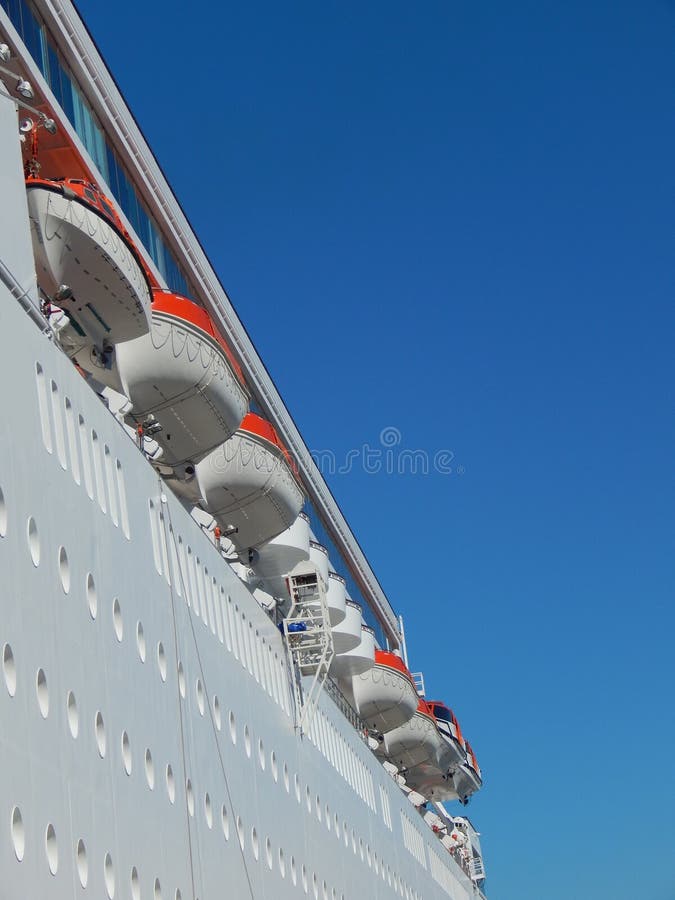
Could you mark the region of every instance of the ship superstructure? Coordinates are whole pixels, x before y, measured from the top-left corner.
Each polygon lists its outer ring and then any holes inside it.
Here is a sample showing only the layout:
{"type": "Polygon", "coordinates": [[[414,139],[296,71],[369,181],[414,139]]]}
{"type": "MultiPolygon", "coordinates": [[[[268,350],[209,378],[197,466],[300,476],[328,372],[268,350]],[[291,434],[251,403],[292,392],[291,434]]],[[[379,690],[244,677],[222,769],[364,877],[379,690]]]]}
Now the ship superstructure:
{"type": "Polygon", "coordinates": [[[325,483],[71,2],[1,0],[0,8],[0,165],[3,205],[0,227],[0,367],[5,424],[0,439],[0,569],[3,574],[0,701],[0,870],[7,899],[89,896],[179,898],[251,897],[418,898],[481,896],[484,872],[477,834],[467,818],[450,815],[438,801],[466,801],[483,783],[475,755],[448,706],[426,702],[406,664],[398,619],[325,483]]]}

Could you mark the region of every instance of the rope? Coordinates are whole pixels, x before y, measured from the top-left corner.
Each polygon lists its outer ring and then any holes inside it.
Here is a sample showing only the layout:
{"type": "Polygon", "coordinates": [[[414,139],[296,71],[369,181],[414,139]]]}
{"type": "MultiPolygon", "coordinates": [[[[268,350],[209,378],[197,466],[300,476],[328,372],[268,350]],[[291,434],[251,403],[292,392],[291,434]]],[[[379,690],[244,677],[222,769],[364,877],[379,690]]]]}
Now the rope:
{"type": "MultiPolygon", "coordinates": [[[[229,782],[219,740],[211,702],[207,702],[209,713],[209,719],[215,740],[218,757],[230,809],[234,812],[229,782]]],[[[175,554],[178,572],[184,595],[187,599],[189,595],[185,584],[168,502],[165,504],[166,512],[166,518],[175,554]]],[[[202,681],[208,700],[209,694],[192,615],[188,614],[188,619],[195,649],[202,681]]],[[[170,583],[176,664],[178,660],[178,637],[175,604],[175,596],[172,583],[170,583]]],[[[238,835],[238,843],[251,899],[256,900],[243,846],[238,835]]],[[[185,767],[185,752],[182,707],[179,688],[179,711],[183,760],[184,782],[188,776],[185,767]]],[[[195,895],[194,874],[194,864],[189,827],[189,813],[186,800],[186,811],[188,815],[188,828],[193,899],[195,895]]],[[[163,493],[164,484],[159,478],[160,492],[160,498],[163,493]]],[[[167,562],[170,555],[167,548],[167,562]]]]}

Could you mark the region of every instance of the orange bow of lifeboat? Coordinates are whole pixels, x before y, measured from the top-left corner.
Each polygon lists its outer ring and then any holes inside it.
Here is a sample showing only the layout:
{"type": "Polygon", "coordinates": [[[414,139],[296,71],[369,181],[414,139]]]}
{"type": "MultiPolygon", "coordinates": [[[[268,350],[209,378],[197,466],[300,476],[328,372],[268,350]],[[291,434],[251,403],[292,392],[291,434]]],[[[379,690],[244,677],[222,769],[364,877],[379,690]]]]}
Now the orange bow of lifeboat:
{"type": "Polygon", "coordinates": [[[205,505],[227,534],[239,553],[243,554],[262,545],[276,537],[294,523],[305,500],[295,465],[271,423],[252,412],[244,417],[239,428],[232,437],[198,463],[196,470],[198,482],[205,505]]]}
{"type": "Polygon", "coordinates": [[[442,744],[442,738],[437,728],[434,716],[424,699],[419,699],[414,713],[409,720],[384,734],[380,753],[400,769],[407,772],[415,767],[430,761],[435,761],[442,744]]]}
{"type": "Polygon", "coordinates": [[[352,678],[351,691],[355,706],[361,718],[367,726],[381,733],[386,733],[402,725],[413,717],[418,706],[419,698],[411,676],[402,659],[392,652],[375,649],[375,665],[369,671],[352,678]]]}
{"type": "MultiPolygon", "coordinates": [[[[229,347],[216,328],[207,311],[190,300],[165,290],[155,289],[153,293],[152,326],[149,334],[116,347],[116,365],[121,389],[133,404],[132,415],[139,423],[151,418],[162,427],[153,437],[163,449],[162,461],[173,466],[196,461],[224,442],[235,432],[248,408],[248,396],[241,371],[229,347]]],[[[95,376],[105,381],[105,374],[94,370],[95,376]]]]}
{"type": "Polygon", "coordinates": [[[136,338],[148,332],[150,323],[151,288],[138,254],[111,203],[94,185],[75,179],[56,180],[28,178],[26,182],[27,199],[38,284],[44,293],[66,312],[84,347],[88,342],[100,348],[136,338]]]}

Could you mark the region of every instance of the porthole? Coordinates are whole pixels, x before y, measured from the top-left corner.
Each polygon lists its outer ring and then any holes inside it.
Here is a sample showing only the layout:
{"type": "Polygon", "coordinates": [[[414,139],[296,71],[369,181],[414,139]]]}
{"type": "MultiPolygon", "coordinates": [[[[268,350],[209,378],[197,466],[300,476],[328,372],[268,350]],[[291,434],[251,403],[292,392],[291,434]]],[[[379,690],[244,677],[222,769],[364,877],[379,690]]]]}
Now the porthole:
{"type": "Polygon", "coordinates": [[[301,796],[300,781],[297,772],[294,776],[294,788],[297,802],[300,803],[301,801],[301,796]]]}
{"type": "Polygon", "coordinates": [[[256,828],[254,826],[251,830],[251,844],[253,855],[256,861],[259,859],[259,841],[256,828]]]}
{"type": "Polygon", "coordinates": [[[107,896],[109,900],[113,900],[115,893],[115,875],[113,863],[110,853],[106,853],[104,859],[104,882],[107,896]]]}
{"type": "Polygon", "coordinates": [[[290,791],[290,778],[289,774],[288,765],[284,762],[283,771],[283,780],[285,789],[288,794],[290,791]]]}
{"type": "Polygon", "coordinates": [[[104,720],[100,711],[97,711],[94,724],[95,728],[95,736],[99,757],[104,758],[106,753],[106,736],[104,720]]]}
{"type": "Polygon", "coordinates": [[[301,870],[301,877],[303,890],[306,895],[308,892],[308,885],[307,872],[305,864],[303,864],[301,870]]]}
{"type": "Polygon", "coordinates": [[[204,691],[202,683],[200,679],[197,679],[196,684],[196,691],[197,703],[200,714],[202,717],[204,715],[205,707],[204,691]]]}
{"type": "Polygon", "coordinates": [[[186,683],[184,671],[183,667],[182,662],[179,662],[178,667],[178,680],[179,690],[181,698],[185,699],[186,693],[186,683]]]}
{"type": "Polygon", "coordinates": [[[204,799],[204,808],[205,818],[208,828],[211,829],[213,824],[213,817],[212,806],[210,797],[208,793],[206,793],[204,799]]]}
{"type": "Polygon", "coordinates": [[[88,863],[86,847],[83,840],[79,839],[76,848],[76,866],[79,880],[82,888],[86,888],[88,881],[88,863]]]}
{"type": "Polygon", "coordinates": [[[45,834],[45,851],[49,870],[52,875],[56,875],[58,868],[58,848],[54,826],[50,823],[47,827],[45,834]]]}
{"type": "Polygon", "coordinates": [[[175,777],[171,765],[167,763],[165,774],[167,793],[171,804],[174,804],[175,800],[175,777]]]}
{"type": "Polygon", "coordinates": [[[238,815],[236,822],[236,826],[239,843],[242,850],[244,846],[244,830],[243,823],[240,817],[238,815]]]}
{"type": "Polygon", "coordinates": [[[246,754],[250,759],[251,753],[251,743],[250,732],[248,726],[245,726],[244,735],[244,745],[246,754]]]}
{"type": "Polygon", "coordinates": [[[39,668],[36,677],[36,693],[39,710],[43,719],[47,718],[49,711],[49,694],[46,676],[44,670],[39,668]]]}
{"type": "Polygon", "coordinates": [[[136,629],[136,635],[137,649],[141,662],[144,663],[146,659],[146,641],[142,624],[139,620],[136,629]]]}
{"type": "Polygon", "coordinates": [[[118,642],[121,642],[123,638],[123,621],[120,602],[118,598],[115,598],[113,604],[113,609],[112,613],[114,633],[118,642]]]}
{"type": "Polygon", "coordinates": [[[310,814],[312,811],[312,803],[311,792],[309,786],[306,786],[306,804],[307,810],[310,814]]]}
{"type": "Polygon", "coordinates": [[[158,878],[155,878],[154,884],[153,895],[154,900],[162,900],[161,884],[158,878]]]}
{"type": "Polygon", "coordinates": [[[222,726],[222,722],[221,709],[219,699],[217,695],[214,695],[213,702],[213,710],[214,720],[217,730],[220,731],[222,726]]]}
{"type": "Polygon", "coordinates": [[[265,848],[266,856],[266,861],[269,869],[271,870],[273,866],[273,858],[272,847],[271,842],[269,836],[266,840],[265,848]]]}
{"type": "Polygon", "coordinates": [[[160,641],[157,646],[157,662],[160,675],[162,682],[166,682],[167,674],[167,661],[163,643],[160,641]]]}
{"type": "Polygon", "coordinates": [[[235,717],[232,711],[230,711],[229,716],[229,728],[231,740],[233,745],[235,745],[237,740],[236,724],[235,717]]]}
{"type": "Polygon", "coordinates": [[[153,761],[151,752],[149,748],[146,748],[144,760],[145,762],[145,772],[147,784],[150,790],[154,790],[155,778],[154,762],[153,761]]]}
{"type": "Polygon", "coordinates": [[[290,861],[290,871],[292,884],[295,886],[297,885],[297,871],[295,858],[292,854],[290,861]]]}
{"type": "Polygon", "coordinates": [[[286,870],[286,866],[284,854],[283,849],[280,847],[278,851],[278,865],[280,874],[282,878],[285,878],[286,870]]]}
{"type": "Polygon", "coordinates": [[[86,580],[86,595],[89,612],[92,619],[95,620],[97,615],[98,604],[97,593],[94,579],[91,573],[88,573],[86,580]]]}
{"type": "Polygon", "coordinates": [[[259,763],[261,770],[265,771],[266,762],[264,749],[264,745],[262,739],[259,739],[258,744],[258,757],[259,763]]]}
{"type": "Polygon", "coordinates": [[[192,784],[191,780],[188,778],[186,781],[186,795],[188,811],[190,816],[194,816],[194,796],[192,784]]]}
{"type": "Polygon", "coordinates": [[[68,557],[65,549],[62,545],[59,549],[58,558],[58,568],[62,589],[66,595],[68,594],[70,589],[70,571],[68,557]]]}
{"type": "Polygon", "coordinates": [[[140,884],[140,879],[135,865],[131,870],[130,877],[131,890],[132,900],[140,900],[141,895],[140,884]]]}
{"type": "Polygon", "coordinates": [[[126,731],[123,731],[121,738],[121,754],[124,771],[128,776],[131,775],[132,769],[132,757],[129,737],[126,731]]]}
{"type": "Polygon", "coordinates": [[[27,525],[27,538],[30,555],[34,566],[37,567],[40,561],[40,544],[37,526],[34,517],[29,517],[27,525]]]}
{"type": "Polygon", "coordinates": [[[3,674],[7,691],[11,697],[15,696],[17,684],[17,676],[15,660],[11,646],[5,642],[3,649],[3,674]]]}
{"type": "Polygon", "coordinates": [[[272,776],[275,783],[278,781],[278,765],[276,755],[273,750],[270,756],[270,767],[272,776]]]}
{"type": "Polygon", "coordinates": [[[16,806],[14,806],[11,813],[10,824],[11,839],[15,855],[19,862],[23,861],[25,850],[25,829],[20,809],[16,806]]]}
{"type": "Polygon", "coordinates": [[[221,807],[221,826],[225,840],[228,841],[229,839],[229,818],[227,810],[224,804],[221,807]]]}
{"type": "Polygon", "coordinates": [[[8,518],[6,502],[2,489],[0,489],[0,537],[4,538],[7,533],[8,518]]]}

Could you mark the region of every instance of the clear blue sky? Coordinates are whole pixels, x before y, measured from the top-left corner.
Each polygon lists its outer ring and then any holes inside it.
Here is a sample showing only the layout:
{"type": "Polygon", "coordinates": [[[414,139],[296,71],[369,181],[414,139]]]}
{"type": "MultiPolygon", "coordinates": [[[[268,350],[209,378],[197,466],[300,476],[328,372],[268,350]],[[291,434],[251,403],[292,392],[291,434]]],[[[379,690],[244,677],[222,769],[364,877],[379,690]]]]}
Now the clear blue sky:
{"type": "Polygon", "coordinates": [[[395,607],[405,614],[412,667],[424,670],[429,691],[454,706],[482,764],[487,784],[468,810],[484,836],[490,897],[501,900],[675,900],[674,501],[673,106],[675,3],[660,0],[370,2],[140,3],[80,0],[78,4],[311,449],[333,449],[339,458],[367,441],[374,448],[385,425],[400,429],[402,449],[452,450],[463,474],[394,477],[357,470],[329,481],[395,607]]]}

